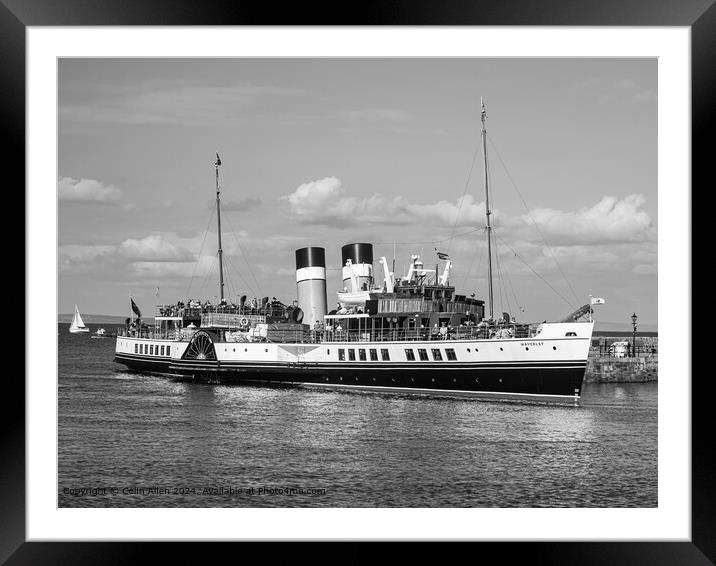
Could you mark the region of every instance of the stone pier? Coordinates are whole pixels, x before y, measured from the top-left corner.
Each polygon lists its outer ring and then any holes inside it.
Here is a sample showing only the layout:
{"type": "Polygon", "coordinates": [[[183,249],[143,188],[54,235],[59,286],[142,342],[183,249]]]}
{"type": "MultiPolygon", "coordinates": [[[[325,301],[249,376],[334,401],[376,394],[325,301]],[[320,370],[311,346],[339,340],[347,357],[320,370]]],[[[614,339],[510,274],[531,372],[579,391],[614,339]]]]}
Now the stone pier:
{"type": "Polygon", "coordinates": [[[638,382],[653,382],[658,380],[658,355],[656,354],[638,357],[620,358],[600,356],[598,352],[590,352],[587,364],[584,381],[588,383],[615,383],[638,382]]]}

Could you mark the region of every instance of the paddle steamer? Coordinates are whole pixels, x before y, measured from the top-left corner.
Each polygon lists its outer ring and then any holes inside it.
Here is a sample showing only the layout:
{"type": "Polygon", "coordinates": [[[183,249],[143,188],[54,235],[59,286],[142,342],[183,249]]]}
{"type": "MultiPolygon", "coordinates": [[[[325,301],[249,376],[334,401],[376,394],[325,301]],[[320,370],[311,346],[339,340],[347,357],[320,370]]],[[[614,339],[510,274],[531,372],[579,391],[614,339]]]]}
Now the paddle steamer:
{"type": "Polygon", "coordinates": [[[488,256],[488,302],[459,294],[451,281],[452,261],[441,253],[434,268],[426,268],[419,255],[412,255],[408,274],[397,278],[384,257],[379,258],[379,277],[374,271],[373,246],[369,243],[355,243],[342,246],[343,289],[337,293],[337,308],[327,311],[325,248],[305,247],[295,251],[297,298],[290,306],[264,298],[260,304],[246,302],[243,296],[237,305],[225,299],[221,239],[221,212],[219,178],[220,156],[215,162],[220,302],[216,305],[189,302],[157,306],[152,328],[133,320],[117,335],[115,360],[131,369],[168,374],[180,378],[218,383],[233,382],[517,400],[575,404],[579,402],[593,327],[591,302],[558,322],[520,324],[507,312],[496,318],[493,298],[491,213],[488,186],[485,111],[482,105],[482,145],[485,164],[486,230],[488,256]]]}

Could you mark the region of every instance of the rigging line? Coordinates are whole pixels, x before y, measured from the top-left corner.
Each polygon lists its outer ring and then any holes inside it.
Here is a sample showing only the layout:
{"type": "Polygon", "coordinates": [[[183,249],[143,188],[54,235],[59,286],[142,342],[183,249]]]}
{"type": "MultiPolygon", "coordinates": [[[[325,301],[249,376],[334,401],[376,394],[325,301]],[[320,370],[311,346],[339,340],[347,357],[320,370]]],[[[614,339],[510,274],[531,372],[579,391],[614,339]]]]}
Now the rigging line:
{"type": "MultiPolygon", "coordinates": [[[[465,287],[468,279],[471,273],[475,258],[475,254],[472,254],[471,262],[468,270],[466,274],[463,278],[461,287],[465,287]]],[[[480,252],[477,265],[478,271],[481,264],[482,258],[485,251],[485,247],[480,246],[480,252]]],[[[482,228],[484,230],[486,229],[482,228]]]]}
{"type": "Polygon", "coordinates": [[[452,241],[453,235],[459,221],[460,213],[465,200],[469,185],[472,173],[474,169],[475,162],[480,148],[479,142],[476,147],[475,151],[473,155],[471,164],[466,181],[462,197],[460,201],[451,233],[451,237],[447,239],[451,242],[448,245],[448,253],[449,253],[452,241]]]}
{"type": "Polygon", "coordinates": [[[500,310],[504,311],[503,299],[502,292],[503,284],[502,276],[499,259],[499,252],[497,242],[495,242],[494,249],[494,261],[497,278],[497,287],[499,298],[500,310]]]}
{"type": "MultiPolygon", "coordinates": [[[[521,302],[518,298],[512,284],[512,281],[506,269],[502,266],[501,268],[505,276],[505,279],[509,285],[511,292],[512,290],[512,295],[516,304],[516,309],[522,310],[521,302]]],[[[508,293],[507,287],[505,288],[506,296],[508,293]]],[[[508,301],[509,303],[509,298],[508,301]]]]}
{"type": "Polygon", "coordinates": [[[213,274],[213,270],[218,256],[218,251],[213,257],[212,262],[208,271],[204,279],[203,284],[200,288],[200,296],[202,295],[206,296],[205,293],[208,283],[209,276],[213,274]]]}
{"type": "Polygon", "coordinates": [[[231,222],[230,217],[227,216],[230,227],[232,231],[232,234],[236,243],[239,248],[246,263],[250,274],[253,280],[256,285],[256,289],[257,295],[261,295],[262,291],[261,286],[258,281],[251,266],[251,264],[248,255],[240,243],[236,235],[236,232],[231,222]]]}
{"type": "Polygon", "coordinates": [[[201,259],[201,255],[211,223],[214,213],[214,209],[212,206],[211,210],[210,217],[205,230],[197,261],[195,263],[187,290],[186,296],[189,297],[189,296],[198,265],[201,259]]]}
{"type": "Polygon", "coordinates": [[[540,279],[558,296],[570,306],[570,308],[574,309],[574,307],[570,301],[568,300],[561,294],[545,279],[530,266],[514,249],[510,246],[498,235],[497,237],[510,249],[517,258],[521,261],[540,279]]]}
{"type": "Polygon", "coordinates": [[[257,298],[261,293],[261,289],[255,289],[248,281],[243,275],[241,270],[233,262],[231,259],[231,264],[233,269],[238,273],[239,277],[249,293],[257,298]]]}
{"type": "Polygon", "coordinates": [[[241,269],[233,263],[233,258],[231,262],[232,267],[237,274],[248,291],[249,292],[257,298],[261,295],[261,287],[256,288],[252,285],[246,277],[244,277],[242,269],[241,269]]]}
{"type": "MultiPolygon", "coordinates": [[[[236,298],[237,297],[239,296],[238,289],[236,285],[234,285],[233,280],[231,284],[233,294],[236,298]]],[[[230,260],[230,264],[233,270],[235,271],[235,268],[232,260],[230,260]]]]}
{"type": "Polygon", "coordinates": [[[237,238],[235,229],[234,229],[229,216],[227,214],[227,219],[235,241],[241,252],[243,256],[248,268],[251,275],[256,285],[259,296],[261,293],[261,286],[256,278],[251,266],[248,255],[243,248],[237,238]]]}
{"type": "MultiPolygon", "coordinates": [[[[503,283],[505,295],[508,306],[509,312],[514,313],[512,307],[512,303],[510,299],[510,295],[508,285],[511,285],[510,277],[504,265],[504,259],[500,259],[500,268],[503,275],[503,283]]],[[[515,308],[519,308],[517,304],[515,304],[515,308]]]]}
{"type": "Polygon", "coordinates": [[[502,312],[504,312],[503,295],[503,289],[505,294],[505,301],[507,304],[507,308],[508,312],[511,311],[511,306],[504,281],[504,277],[501,263],[499,255],[499,249],[497,243],[495,244],[496,252],[495,256],[498,273],[498,280],[499,282],[498,289],[500,296],[500,304],[502,312]]]}
{"type": "Polygon", "coordinates": [[[230,295],[228,296],[235,296],[235,291],[234,286],[232,281],[229,267],[229,263],[227,260],[228,256],[225,256],[224,258],[226,269],[225,273],[226,283],[227,289],[230,295]]]}
{"type": "Polygon", "coordinates": [[[455,238],[461,237],[475,232],[484,229],[484,227],[479,227],[450,237],[438,240],[423,241],[417,242],[373,242],[373,246],[384,246],[405,245],[424,245],[437,244],[445,242],[455,238]]]}
{"type": "Polygon", "coordinates": [[[499,152],[490,137],[490,144],[497,155],[507,176],[518,195],[525,209],[530,220],[537,230],[543,242],[549,251],[553,258],[557,267],[568,286],[578,304],[580,300],[562,269],[558,261],[556,256],[547,241],[538,225],[534,220],[528,207],[524,199],[515,182],[511,176],[499,152]]]}
{"type": "Polygon", "coordinates": [[[237,272],[242,282],[250,294],[256,296],[259,294],[247,281],[243,276],[241,270],[237,269],[237,268],[233,262],[233,260],[230,260],[230,266],[233,270],[237,272]]]}

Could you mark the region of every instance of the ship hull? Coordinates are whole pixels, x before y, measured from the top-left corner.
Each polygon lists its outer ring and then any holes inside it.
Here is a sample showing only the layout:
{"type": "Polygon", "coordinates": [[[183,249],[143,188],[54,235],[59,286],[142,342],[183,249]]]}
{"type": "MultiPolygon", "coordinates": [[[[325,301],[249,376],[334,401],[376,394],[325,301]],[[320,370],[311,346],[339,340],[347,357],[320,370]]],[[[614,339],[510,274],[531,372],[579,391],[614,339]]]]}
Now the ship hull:
{"type": "Polygon", "coordinates": [[[132,370],[169,375],[179,379],[211,383],[258,384],[291,386],[350,391],[405,393],[424,395],[574,404],[579,402],[586,365],[572,362],[541,364],[490,364],[441,367],[429,366],[337,367],[295,364],[273,365],[229,364],[218,362],[189,362],[149,359],[143,357],[117,354],[115,360],[132,370]]]}
{"type": "Polygon", "coordinates": [[[536,339],[440,340],[401,342],[242,343],[219,341],[217,333],[202,329],[189,341],[161,341],[146,339],[118,338],[115,360],[133,370],[169,374],[179,379],[217,383],[247,383],[363,391],[397,392],[430,395],[578,404],[585,372],[592,324],[570,325],[552,324],[536,339]]]}
{"type": "Polygon", "coordinates": [[[377,367],[344,366],[340,367],[302,365],[260,367],[243,364],[231,365],[210,362],[194,363],[173,363],[169,365],[168,372],[190,379],[218,383],[259,383],[317,387],[340,390],[403,392],[420,394],[491,398],[509,398],[535,401],[572,403],[579,399],[585,368],[585,364],[511,364],[451,366],[422,366],[399,367],[392,365],[377,367]]]}

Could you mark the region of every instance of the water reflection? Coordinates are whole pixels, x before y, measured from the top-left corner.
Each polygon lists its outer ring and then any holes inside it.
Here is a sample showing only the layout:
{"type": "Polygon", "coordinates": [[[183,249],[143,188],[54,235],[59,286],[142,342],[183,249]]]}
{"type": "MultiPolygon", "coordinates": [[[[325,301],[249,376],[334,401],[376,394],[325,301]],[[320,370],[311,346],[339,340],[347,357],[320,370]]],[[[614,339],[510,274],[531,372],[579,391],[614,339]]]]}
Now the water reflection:
{"type": "MultiPolygon", "coordinates": [[[[216,506],[423,507],[655,506],[657,502],[656,384],[585,385],[582,408],[574,408],[411,396],[268,387],[195,384],[127,372],[107,362],[105,347],[73,341],[63,350],[60,335],[59,416],[59,482],[61,506],[216,506]],[[282,498],[172,495],[150,498],[134,496],[81,499],[62,496],[62,486],[156,484],[191,486],[263,486],[312,487],[326,489],[325,495],[282,498]]],[[[103,345],[113,341],[92,340],[103,345]]]]}

